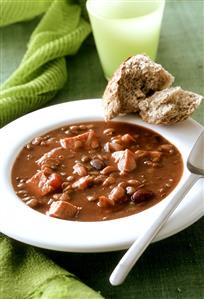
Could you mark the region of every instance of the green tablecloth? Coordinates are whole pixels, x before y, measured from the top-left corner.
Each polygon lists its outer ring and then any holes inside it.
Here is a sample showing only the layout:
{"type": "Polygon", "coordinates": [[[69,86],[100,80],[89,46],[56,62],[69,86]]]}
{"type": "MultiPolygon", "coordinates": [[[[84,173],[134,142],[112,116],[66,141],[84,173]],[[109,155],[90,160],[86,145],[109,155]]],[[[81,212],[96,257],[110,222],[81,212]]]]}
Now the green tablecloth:
{"type": "MultiPolygon", "coordinates": [[[[80,277],[82,281],[96,290],[100,290],[107,299],[142,299],[172,299],[176,298],[191,299],[199,299],[204,298],[204,235],[203,231],[204,217],[183,232],[167,239],[151,245],[137,264],[124,284],[118,287],[111,287],[108,280],[110,274],[123,252],[88,254],[65,253],[43,250],[43,252],[64,268],[80,277]]],[[[177,78],[175,84],[204,95],[204,60],[203,56],[204,50],[204,1],[192,1],[186,0],[174,1],[168,1],[165,12],[157,60],[177,78]]],[[[71,100],[101,97],[106,84],[94,45],[92,36],[84,44],[78,54],[67,59],[68,75],[68,80],[63,89],[49,104],[55,104],[71,100]]],[[[26,49],[26,44],[32,31],[38,22],[39,18],[31,21],[20,23],[0,29],[0,82],[4,81],[17,67],[26,49]]],[[[204,102],[194,114],[193,118],[204,125],[204,102]]]]}

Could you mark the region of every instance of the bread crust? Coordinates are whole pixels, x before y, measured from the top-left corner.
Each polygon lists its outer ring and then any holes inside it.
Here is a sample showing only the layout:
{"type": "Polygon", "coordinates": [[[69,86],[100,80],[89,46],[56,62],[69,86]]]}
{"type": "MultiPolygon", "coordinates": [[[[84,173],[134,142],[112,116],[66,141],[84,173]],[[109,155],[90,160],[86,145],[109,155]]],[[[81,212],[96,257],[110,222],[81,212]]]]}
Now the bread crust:
{"type": "Polygon", "coordinates": [[[147,97],[157,91],[159,91],[171,86],[175,78],[159,64],[152,61],[148,56],[140,54],[129,58],[122,63],[109,82],[105,90],[103,97],[104,110],[105,114],[105,119],[109,120],[121,114],[125,114],[131,112],[139,112],[139,103],[147,97]]]}
{"type": "Polygon", "coordinates": [[[171,87],[173,88],[168,88],[156,93],[149,97],[143,100],[139,103],[140,115],[142,119],[146,122],[154,124],[163,124],[167,125],[179,122],[184,120],[188,118],[200,104],[203,98],[202,96],[195,93],[183,90],[181,87],[171,87]]]}

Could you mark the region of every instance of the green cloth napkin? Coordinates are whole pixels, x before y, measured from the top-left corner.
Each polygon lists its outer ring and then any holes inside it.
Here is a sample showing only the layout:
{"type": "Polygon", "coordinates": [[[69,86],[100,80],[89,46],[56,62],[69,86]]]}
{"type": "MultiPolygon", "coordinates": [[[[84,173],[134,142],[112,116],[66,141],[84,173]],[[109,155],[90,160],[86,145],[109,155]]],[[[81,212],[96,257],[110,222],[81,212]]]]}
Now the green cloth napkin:
{"type": "Polygon", "coordinates": [[[6,25],[18,21],[26,20],[36,16],[46,11],[40,22],[32,34],[28,44],[28,48],[18,68],[0,88],[0,127],[12,120],[24,114],[41,107],[55,95],[58,90],[62,88],[67,78],[67,69],[64,56],[69,55],[74,55],[77,51],[84,40],[91,31],[89,23],[81,16],[81,7],[70,0],[56,0],[52,1],[48,0],[35,1],[26,0],[22,1],[2,1],[0,4],[0,26],[6,25]]]}
{"type": "Polygon", "coordinates": [[[0,238],[0,298],[3,299],[102,299],[103,297],[98,293],[94,291],[80,281],[73,275],[59,267],[41,253],[38,249],[34,249],[33,247],[24,245],[1,235],[0,238]]]}
{"type": "MultiPolygon", "coordinates": [[[[84,40],[90,32],[90,26],[81,16],[81,7],[68,0],[57,0],[53,1],[47,0],[36,1],[2,1],[0,4],[0,26],[4,26],[19,21],[27,20],[46,12],[30,38],[27,51],[25,54],[19,67],[5,83],[1,86],[0,93],[0,127],[16,117],[40,107],[53,97],[56,93],[64,84],[67,78],[67,69],[64,56],[75,54],[84,40]]],[[[43,255],[36,249],[30,246],[26,246],[1,235],[0,238],[0,299],[95,299],[103,298],[100,294],[94,291],[82,283],[73,275],[59,267],[43,255]]]]}

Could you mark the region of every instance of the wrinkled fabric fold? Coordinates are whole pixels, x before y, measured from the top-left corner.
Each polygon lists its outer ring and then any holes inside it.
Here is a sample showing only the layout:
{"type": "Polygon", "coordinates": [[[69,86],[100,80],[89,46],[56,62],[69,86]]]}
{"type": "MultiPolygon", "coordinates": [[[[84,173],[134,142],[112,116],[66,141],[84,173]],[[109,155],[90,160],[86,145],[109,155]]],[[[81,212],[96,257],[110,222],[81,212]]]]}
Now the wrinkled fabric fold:
{"type": "Polygon", "coordinates": [[[10,239],[0,234],[0,298],[5,299],[102,299],[102,296],[84,284],[72,274],[56,265],[38,250],[33,247],[26,245],[10,239]]]}
{"type": "Polygon", "coordinates": [[[18,22],[28,20],[45,12],[53,1],[54,0],[42,0],[38,1],[22,0],[1,0],[0,5],[0,26],[5,26],[18,22]]]}
{"type": "MultiPolygon", "coordinates": [[[[47,8],[46,12],[31,36],[30,40],[28,44],[28,48],[18,68],[0,88],[0,126],[4,125],[10,121],[24,114],[39,108],[46,104],[52,98],[56,95],[57,91],[62,88],[67,79],[67,69],[65,60],[65,56],[70,55],[74,55],[78,50],[82,43],[91,31],[89,23],[81,17],[81,7],[69,0],[55,0],[48,6],[42,4],[42,11],[47,8]]],[[[14,4],[11,8],[9,0],[7,10],[5,1],[3,5],[5,11],[3,20],[7,24],[5,13],[9,11],[8,6],[12,10],[16,9],[14,4]]],[[[21,6],[25,4],[28,10],[28,1],[23,1],[21,6]]],[[[36,12],[34,9],[33,16],[39,14],[40,8],[36,12]]],[[[16,16],[16,20],[19,20],[19,16],[16,16]]],[[[25,8],[20,8],[25,12],[25,8]]],[[[47,1],[43,0],[41,4],[47,1]]],[[[31,16],[31,12],[27,15],[31,16]]]]}

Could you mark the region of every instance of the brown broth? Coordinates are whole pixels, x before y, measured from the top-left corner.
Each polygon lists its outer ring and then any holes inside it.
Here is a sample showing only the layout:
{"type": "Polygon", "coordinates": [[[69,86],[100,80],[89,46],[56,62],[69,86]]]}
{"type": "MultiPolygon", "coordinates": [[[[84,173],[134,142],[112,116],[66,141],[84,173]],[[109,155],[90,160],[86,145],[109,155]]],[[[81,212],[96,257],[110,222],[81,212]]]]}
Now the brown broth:
{"type": "Polygon", "coordinates": [[[81,207],[72,217],[60,216],[54,216],[62,219],[82,221],[96,221],[112,219],[128,216],[142,211],[158,203],[170,193],[178,183],[181,177],[183,170],[183,163],[181,155],[176,147],[156,132],[134,124],[118,122],[112,122],[94,121],[94,122],[75,124],[56,129],[38,138],[33,140],[22,149],[13,166],[12,173],[12,179],[13,187],[17,195],[29,206],[42,213],[47,214],[53,202],[57,202],[56,197],[61,196],[64,192],[68,194],[69,198],[64,200],[76,207],[81,207]],[[60,149],[58,155],[64,158],[58,165],[52,164],[54,160],[47,161],[50,170],[60,176],[65,186],[69,184],[72,191],[67,191],[61,186],[42,196],[35,193],[28,183],[29,179],[38,172],[42,172],[42,168],[35,162],[39,159],[46,153],[55,148],[60,147],[60,140],[69,137],[73,137],[89,131],[90,129],[94,131],[100,144],[98,148],[88,148],[79,142],[79,148],[75,150],[65,149],[60,149]],[[127,149],[134,153],[139,150],[145,152],[144,157],[139,158],[136,155],[136,168],[131,171],[125,171],[122,173],[117,169],[111,174],[104,175],[102,183],[96,184],[96,177],[101,176],[101,172],[107,166],[119,166],[114,160],[112,155],[113,151],[107,153],[104,149],[104,144],[111,141],[114,137],[122,144],[123,150],[127,149]],[[85,167],[87,173],[92,179],[87,188],[83,190],[72,188],[74,182],[78,180],[83,176],[73,172],[73,166],[77,163],[85,167]],[[152,197],[145,199],[134,201],[132,195],[127,194],[127,187],[133,187],[134,193],[139,190],[146,192],[154,193],[152,197]],[[109,200],[110,194],[112,189],[117,187],[121,182],[125,182],[125,195],[120,199],[109,200]],[[90,164],[90,160],[98,159],[97,155],[101,155],[104,168],[97,170],[90,164]],[[132,136],[134,140],[128,145],[123,143],[121,137],[126,134],[132,136]],[[107,186],[103,186],[104,180],[111,176],[114,182],[107,186]],[[103,196],[108,199],[105,201],[105,206],[100,206],[99,196],[103,196]],[[109,128],[113,128],[114,133],[108,136],[103,132],[109,128]],[[161,153],[159,160],[155,162],[154,151],[161,153]],[[140,183],[134,185],[127,183],[130,180],[136,180],[140,183]],[[90,196],[95,197],[95,201],[89,201],[90,196]],[[75,179],[71,182],[67,178],[71,176],[75,179]],[[88,156],[89,161],[86,161],[85,156],[88,156]],[[93,128],[89,128],[89,125],[93,125],[93,128]],[[52,197],[55,193],[55,199],[52,197]],[[103,159],[105,155],[107,159],[103,159]]]}

